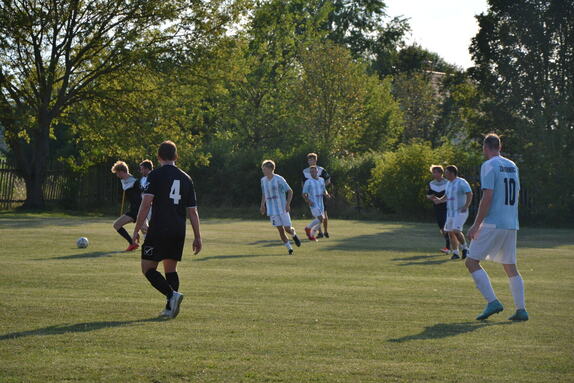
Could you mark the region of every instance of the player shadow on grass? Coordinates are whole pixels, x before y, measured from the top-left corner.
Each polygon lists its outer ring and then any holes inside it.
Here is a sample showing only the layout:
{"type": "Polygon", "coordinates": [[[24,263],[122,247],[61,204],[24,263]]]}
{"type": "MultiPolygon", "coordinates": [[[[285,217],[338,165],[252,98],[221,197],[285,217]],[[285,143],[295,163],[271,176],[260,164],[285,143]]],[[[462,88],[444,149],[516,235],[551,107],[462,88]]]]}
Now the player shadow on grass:
{"type": "Polygon", "coordinates": [[[422,255],[408,257],[396,258],[391,259],[394,261],[404,261],[403,263],[399,263],[398,266],[415,266],[419,265],[423,266],[434,265],[438,265],[443,264],[449,262],[453,262],[449,257],[445,255],[436,254],[434,255],[422,255]],[[434,259],[438,257],[441,259],[434,259]]]}
{"type": "Polygon", "coordinates": [[[61,260],[76,259],[99,258],[113,256],[111,255],[125,253],[122,251],[112,251],[108,252],[100,251],[94,251],[96,252],[83,253],[79,253],[70,255],[54,257],[50,258],[39,258],[35,260],[61,260]]]}
{"type": "Polygon", "coordinates": [[[265,257],[284,256],[282,257],[288,256],[285,254],[245,254],[241,255],[226,255],[214,256],[210,256],[199,258],[192,259],[192,262],[200,262],[212,260],[238,259],[242,258],[265,257]]]}
{"type": "Polygon", "coordinates": [[[108,321],[90,322],[67,325],[56,325],[28,331],[16,332],[0,335],[0,341],[33,336],[38,336],[59,335],[69,333],[77,333],[94,331],[108,328],[126,326],[149,322],[162,322],[170,319],[163,317],[155,317],[151,318],[126,321],[108,321]]]}
{"type": "Polygon", "coordinates": [[[441,323],[426,327],[421,333],[413,335],[406,336],[399,338],[389,339],[388,342],[399,343],[408,341],[417,340],[440,339],[472,332],[485,327],[513,324],[510,322],[490,322],[483,321],[479,322],[471,322],[449,323],[441,323]]]}

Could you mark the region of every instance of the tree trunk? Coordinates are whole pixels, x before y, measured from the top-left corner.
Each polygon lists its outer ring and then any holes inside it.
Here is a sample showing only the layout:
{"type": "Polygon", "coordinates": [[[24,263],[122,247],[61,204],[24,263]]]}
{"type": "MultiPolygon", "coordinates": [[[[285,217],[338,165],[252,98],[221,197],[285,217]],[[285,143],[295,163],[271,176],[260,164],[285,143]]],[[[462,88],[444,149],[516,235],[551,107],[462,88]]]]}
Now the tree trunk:
{"type": "Polygon", "coordinates": [[[29,164],[24,169],[23,174],[26,186],[26,199],[24,203],[24,208],[35,209],[41,209],[45,207],[43,192],[43,187],[46,180],[49,156],[49,132],[52,119],[48,110],[44,110],[39,113],[38,132],[30,144],[33,149],[33,153],[27,153],[28,157],[21,162],[29,164]]]}
{"type": "MultiPolygon", "coordinates": [[[[42,188],[46,178],[46,172],[41,170],[37,164],[33,164],[32,174],[25,174],[24,178],[26,187],[26,199],[24,203],[24,208],[31,209],[42,209],[45,205],[43,195],[43,190],[42,188]]],[[[46,164],[42,165],[46,167],[46,164]]]]}

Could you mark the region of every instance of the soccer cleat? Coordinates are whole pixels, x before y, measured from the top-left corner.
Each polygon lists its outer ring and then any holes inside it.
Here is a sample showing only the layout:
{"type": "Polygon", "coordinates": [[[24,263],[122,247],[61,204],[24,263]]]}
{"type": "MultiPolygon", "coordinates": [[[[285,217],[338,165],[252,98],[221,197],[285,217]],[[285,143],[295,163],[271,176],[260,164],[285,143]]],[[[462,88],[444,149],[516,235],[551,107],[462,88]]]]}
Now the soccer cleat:
{"type": "Polygon", "coordinates": [[[465,247],[462,251],[462,259],[466,259],[466,258],[468,254],[468,249],[466,248],[465,247]]]}
{"type": "Polygon", "coordinates": [[[330,237],[328,232],[325,232],[324,235],[325,238],[329,238],[330,237]]]}
{"type": "Polygon", "coordinates": [[[180,305],[183,299],[183,295],[175,291],[174,291],[169,303],[170,305],[171,310],[170,315],[171,318],[175,318],[178,314],[180,309],[180,305]]]}
{"type": "Polygon", "coordinates": [[[322,232],[318,232],[318,234],[316,236],[317,239],[325,237],[324,236],[322,232]]]}
{"type": "Polygon", "coordinates": [[[316,240],[315,237],[313,237],[312,233],[311,228],[305,227],[305,232],[307,236],[308,239],[311,240],[316,240]]]}
{"type": "Polygon", "coordinates": [[[453,260],[460,259],[460,256],[457,254],[453,254],[450,259],[453,260]]]}
{"type": "Polygon", "coordinates": [[[504,309],[503,305],[497,300],[495,300],[487,304],[484,310],[481,314],[476,317],[476,320],[484,320],[491,316],[492,315],[503,311],[504,309]]]}
{"type": "Polygon", "coordinates": [[[529,316],[526,310],[524,309],[518,309],[512,316],[508,318],[508,320],[515,321],[527,321],[529,320],[529,316]]]}
{"type": "Polygon", "coordinates": [[[124,251],[129,252],[135,250],[140,246],[137,244],[130,244],[126,250],[124,251]]]}
{"type": "Polygon", "coordinates": [[[294,253],[293,249],[288,249],[288,255],[293,255],[293,251],[294,253]]]}
{"type": "Polygon", "coordinates": [[[293,238],[294,242],[297,247],[300,247],[301,246],[301,242],[297,235],[294,235],[293,238]]]}
{"type": "Polygon", "coordinates": [[[440,249],[441,252],[445,254],[449,254],[450,250],[449,249],[445,247],[445,248],[440,249]]]}
{"type": "Polygon", "coordinates": [[[163,309],[165,310],[162,310],[160,314],[159,313],[160,317],[171,317],[171,310],[167,309],[163,309]]]}

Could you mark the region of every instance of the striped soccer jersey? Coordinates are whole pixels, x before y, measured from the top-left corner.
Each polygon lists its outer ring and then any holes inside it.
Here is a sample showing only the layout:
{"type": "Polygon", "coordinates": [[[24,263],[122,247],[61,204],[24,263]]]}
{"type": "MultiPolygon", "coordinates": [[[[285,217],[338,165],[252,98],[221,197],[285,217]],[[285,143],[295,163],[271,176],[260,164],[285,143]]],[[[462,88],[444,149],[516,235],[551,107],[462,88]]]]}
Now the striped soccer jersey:
{"type": "Polygon", "coordinates": [[[460,213],[460,209],[465,206],[466,200],[466,193],[471,192],[471,188],[468,182],[464,178],[457,177],[453,181],[449,181],[447,185],[445,194],[447,198],[447,217],[454,217],[460,213]]]}
{"type": "Polygon", "coordinates": [[[272,178],[270,179],[265,176],[261,178],[261,186],[262,192],[265,198],[267,214],[268,216],[272,216],[284,214],[286,211],[286,194],[291,188],[282,176],[274,174],[272,178]]]}
{"type": "Polygon", "coordinates": [[[325,180],[319,177],[318,179],[311,178],[306,180],[303,189],[303,193],[308,195],[309,200],[313,202],[312,209],[320,209],[320,211],[324,211],[324,201],[323,197],[325,192],[325,180]]]}

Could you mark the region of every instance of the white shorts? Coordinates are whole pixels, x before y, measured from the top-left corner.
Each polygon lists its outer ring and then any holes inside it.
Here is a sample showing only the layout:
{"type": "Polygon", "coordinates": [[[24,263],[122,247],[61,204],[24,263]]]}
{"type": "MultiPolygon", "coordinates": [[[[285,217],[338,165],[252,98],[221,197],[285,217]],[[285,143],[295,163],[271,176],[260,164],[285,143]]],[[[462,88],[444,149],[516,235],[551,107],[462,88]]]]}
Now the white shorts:
{"type": "Polygon", "coordinates": [[[468,257],[479,261],[488,260],[504,264],[516,264],[516,252],[517,230],[505,229],[497,229],[494,225],[484,224],[480,227],[477,238],[473,240],[470,245],[468,257]]]}
{"type": "Polygon", "coordinates": [[[444,227],[444,231],[447,232],[455,230],[460,231],[462,232],[464,224],[468,218],[469,212],[468,214],[468,211],[464,213],[458,213],[453,217],[449,217],[447,216],[446,222],[444,227]]]}
{"type": "Polygon", "coordinates": [[[282,226],[287,227],[291,227],[292,225],[290,215],[288,212],[278,215],[269,216],[271,222],[273,226],[277,227],[282,226]]]}
{"type": "Polygon", "coordinates": [[[312,207],[311,206],[310,210],[313,217],[320,217],[318,216],[324,217],[324,209],[312,207]]]}

